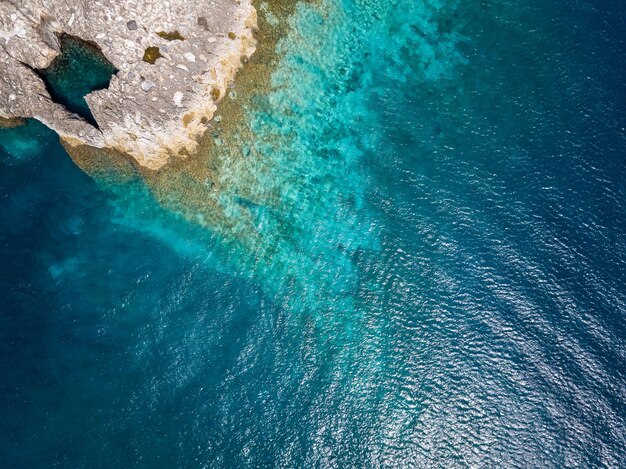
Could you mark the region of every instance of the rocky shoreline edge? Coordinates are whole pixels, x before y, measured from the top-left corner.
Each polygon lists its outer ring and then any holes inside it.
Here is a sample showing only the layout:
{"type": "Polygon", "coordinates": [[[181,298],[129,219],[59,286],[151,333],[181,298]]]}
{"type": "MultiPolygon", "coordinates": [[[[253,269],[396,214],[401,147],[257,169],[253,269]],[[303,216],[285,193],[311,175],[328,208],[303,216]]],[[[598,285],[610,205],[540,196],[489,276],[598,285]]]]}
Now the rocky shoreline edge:
{"type": "Polygon", "coordinates": [[[185,159],[197,151],[199,141],[206,131],[221,99],[227,94],[237,72],[256,50],[257,13],[250,0],[222,0],[211,2],[200,0],[166,0],[158,3],[144,2],[140,4],[131,0],[110,0],[106,3],[83,0],[70,3],[63,0],[30,0],[26,2],[0,2],[0,126],[15,126],[24,118],[35,118],[57,132],[66,147],[103,149],[128,156],[135,165],[145,170],[158,170],[173,160],[185,159]],[[52,99],[37,71],[48,67],[60,53],[59,38],[64,33],[97,46],[118,71],[112,78],[108,88],[89,93],[85,98],[97,124],[93,125],[52,99]]]}

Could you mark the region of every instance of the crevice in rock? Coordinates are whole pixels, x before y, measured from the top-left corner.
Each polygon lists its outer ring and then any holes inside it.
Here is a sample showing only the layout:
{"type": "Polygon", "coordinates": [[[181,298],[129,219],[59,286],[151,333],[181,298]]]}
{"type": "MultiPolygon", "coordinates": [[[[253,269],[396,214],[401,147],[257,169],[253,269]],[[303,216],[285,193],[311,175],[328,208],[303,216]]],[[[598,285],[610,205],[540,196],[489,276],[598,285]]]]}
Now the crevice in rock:
{"type": "Polygon", "coordinates": [[[53,101],[65,107],[68,111],[73,112],[98,129],[100,129],[85,99],[86,95],[94,91],[108,88],[112,77],[118,70],[106,58],[97,44],[65,33],[58,36],[61,52],[47,68],[35,70],[45,84],[47,90],[53,101]]]}

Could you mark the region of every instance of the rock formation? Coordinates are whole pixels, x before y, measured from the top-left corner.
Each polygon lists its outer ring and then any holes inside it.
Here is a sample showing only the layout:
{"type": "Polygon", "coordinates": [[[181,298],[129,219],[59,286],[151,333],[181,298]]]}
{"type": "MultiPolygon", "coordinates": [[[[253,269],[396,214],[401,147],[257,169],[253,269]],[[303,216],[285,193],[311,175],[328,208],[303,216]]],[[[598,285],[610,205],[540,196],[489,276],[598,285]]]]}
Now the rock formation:
{"type": "Polygon", "coordinates": [[[256,11],[249,0],[0,0],[0,118],[9,119],[34,117],[55,130],[67,144],[114,149],[131,157],[142,167],[158,170],[172,157],[184,157],[193,153],[216,109],[216,102],[224,96],[238,68],[255,50],[256,11]],[[94,126],[52,100],[36,69],[46,69],[60,52],[59,39],[60,34],[68,34],[97,45],[105,56],[118,70],[107,89],[92,92],[85,98],[98,125],[94,126]]]}

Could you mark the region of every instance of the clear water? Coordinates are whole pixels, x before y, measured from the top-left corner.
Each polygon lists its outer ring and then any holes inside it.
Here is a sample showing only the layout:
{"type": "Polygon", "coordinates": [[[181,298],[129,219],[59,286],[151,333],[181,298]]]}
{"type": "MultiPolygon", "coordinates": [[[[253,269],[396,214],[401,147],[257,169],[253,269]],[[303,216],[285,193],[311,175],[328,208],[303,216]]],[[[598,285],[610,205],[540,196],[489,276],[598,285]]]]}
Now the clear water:
{"type": "Polygon", "coordinates": [[[476,466],[621,467],[626,453],[626,288],[624,14],[618,1],[326,1],[298,5],[289,18],[292,29],[282,41],[268,92],[244,106],[249,132],[222,145],[221,170],[211,172],[204,203],[185,204],[179,193],[167,204],[139,179],[117,184],[93,180],[75,166],[51,133],[35,123],[0,133],[0,257],[0,410],[0,457],[8,467],[156,467],[455,467],[476,466]]]}
{"type": "Polygon", "coordinates": [[[99,49],[95,46],[70,36],[65,35],[60,38],[61,52],[49,67],[40,71],[40,75],[44,81],[47,89],[54,101],[61,104],[70,111],[75,113],[95,126],[97,124],[84,98],[90,92],[103,89],[108,87],[113,74],[117,73],[117,69],[107,60],[99,49]]]}

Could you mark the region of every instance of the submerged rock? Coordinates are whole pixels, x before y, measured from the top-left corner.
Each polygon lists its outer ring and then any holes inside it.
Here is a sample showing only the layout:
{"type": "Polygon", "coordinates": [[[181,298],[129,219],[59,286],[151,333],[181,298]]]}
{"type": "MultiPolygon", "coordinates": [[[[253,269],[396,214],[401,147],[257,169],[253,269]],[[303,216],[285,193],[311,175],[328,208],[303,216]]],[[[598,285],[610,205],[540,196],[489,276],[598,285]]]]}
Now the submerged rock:
{"type": "Polygon", "coordinates": [[[139,166],[156,170],[166,164],[170,158],[192,154],[216,109],[216,102],[224,95],[236,72],[255,50],[256,11],[249,0],[167,0],[140,2],[132,0],[18,0],[10,2],[0,0],[0,119],[10,119],[34,117],[53,129],[70,145],[113,149],[130,156],[139,166]],[[112,78],[108,88],[89,93],[85,99],[98,126],[92,125],[52,99],[36,70],[47,68],[60,53],[59,38],[64,33],[96,45],[118,71],[112,78]]]}

